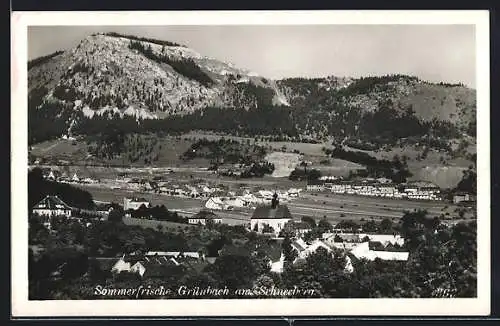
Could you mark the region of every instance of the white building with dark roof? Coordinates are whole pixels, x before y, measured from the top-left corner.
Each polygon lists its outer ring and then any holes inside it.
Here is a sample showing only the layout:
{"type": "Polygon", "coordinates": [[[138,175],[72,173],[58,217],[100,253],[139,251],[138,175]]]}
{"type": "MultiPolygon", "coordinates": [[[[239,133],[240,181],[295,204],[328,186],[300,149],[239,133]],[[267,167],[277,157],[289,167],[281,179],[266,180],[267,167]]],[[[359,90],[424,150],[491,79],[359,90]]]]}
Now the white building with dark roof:
{"type": "Polygon", "coordinates": [[[205,225],[210,221],[213,223],[217,224],[218,223],[222,223],[222,219],[217,216],[216,214],[210,211],[205,210],[201,210],[201,211],[194,215],[188,218],[188,223],[191,224],[200,224],[205,225]]]}
{"type": "Polygon", "coordinates": [[[250,225],[251,230],[262,233],[266,225],[271,227],[276,235],[284,228],[285,224],[292,220],[291,213],[286,205],[280,205],[276,193],[273,198],[270,206],[259,206],[255,209],[251,218],[250,225]]]}
{"type": "Polygon", "coordinates": [[[72,209],[69,205],[56,196],[47,196],[36,204],[32,209],[33,213],[42,216],[52,217],[53,216],[60,216],[71,217],[72,209]]]}
{"type": "Polygon", "coordinates": [[[218,210],[231,210],[233,207],[228,204],[227,204],[219,197],[210,197],[205,204],[205,207],[209,209],[218,210]]]}
{"type": "Polygon", "coordinates": [[[135,210],[139,209],[142,205],[143,205],[148,208],[152,206],[151,205],[150,202],[143,198],[124,198],[124,210],[126,211],[130,209],[135,210]]]}
{"type": "Polygon", "coordinates": [[[378,258],[382,260],[395,261],[407,261],[409,257],[409,252],[394,251],[372,250],[370,249],[369,242],[363,242],[351,250],[351,252],[356,258],[361,259],[366,259],[372,261],[378,258]]]}

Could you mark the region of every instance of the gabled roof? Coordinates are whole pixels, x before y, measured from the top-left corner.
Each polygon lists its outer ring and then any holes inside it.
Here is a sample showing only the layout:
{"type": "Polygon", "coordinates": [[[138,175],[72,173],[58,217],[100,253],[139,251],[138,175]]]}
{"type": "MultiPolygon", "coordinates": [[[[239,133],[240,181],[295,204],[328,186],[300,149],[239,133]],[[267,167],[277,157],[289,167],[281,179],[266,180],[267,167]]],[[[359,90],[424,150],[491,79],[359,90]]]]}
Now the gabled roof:
{"type": "Polygon", "coordinates": [[[300,242],[297,241],[293,241],[291,245],[299,251],[302,251],[306,249],[300,242]]]}
{"type": "Polygon", "coordinates": [[[61,209],[71,210],[72,208],[56,196],[47,196],[43,199],[32,208],[35,209],[48,209],[52,210],[61,209]]]}
{"type": "Polygon", "coordinates": [[[335,235],[338,235],[343,241],[348,242],[359,242],[361,238],[360,237],[358,234],[348,234],[338,233],[335,235]]]}
{"type": "Polygon", "coordinates": [[[291,213],[286,205],[279,205],[275,208],[270,207],[272,206],[260,206],[256,207],[251,218],[254,219],[286,219],[284,218],[292,219],[291,213]]]}

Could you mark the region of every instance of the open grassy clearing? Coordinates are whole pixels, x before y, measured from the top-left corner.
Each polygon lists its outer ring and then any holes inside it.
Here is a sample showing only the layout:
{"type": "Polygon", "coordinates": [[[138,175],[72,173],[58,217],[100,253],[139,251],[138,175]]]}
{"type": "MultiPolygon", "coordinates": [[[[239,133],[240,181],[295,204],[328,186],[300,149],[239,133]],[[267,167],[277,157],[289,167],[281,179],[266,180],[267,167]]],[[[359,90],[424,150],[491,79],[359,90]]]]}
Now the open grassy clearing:
{"type": "Polygon", "coordinates": [[[127,225],[135,226],[139,226],[143,228],[148,228],[157,230],[161,230],[163,232],[178,232],[192,228],[196,228],[196,225],[191,225],[185,224],[166,221],[162,221],[143,219],[124,217],[122,222],[127,225]]]}

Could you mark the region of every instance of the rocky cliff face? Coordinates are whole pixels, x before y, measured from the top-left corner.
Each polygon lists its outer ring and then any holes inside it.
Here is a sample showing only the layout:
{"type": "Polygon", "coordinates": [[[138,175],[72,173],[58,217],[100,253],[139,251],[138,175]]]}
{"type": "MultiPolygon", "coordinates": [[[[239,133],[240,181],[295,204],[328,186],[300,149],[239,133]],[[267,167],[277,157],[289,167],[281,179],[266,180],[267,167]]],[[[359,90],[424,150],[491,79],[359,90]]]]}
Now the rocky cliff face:
{"type": "Polygon", "coordinates": [[[245,70],[236,68],[229,64],[206,57],[186,47],[165,45],[118,36],[98,34],[90,36],[81,41],[75,48],[56,55],[42,63],[36,64],[29,69],[29,78],[28,82],[30,91],[43,88],[46,92],[45,100],[53,99],[73,103],[75,110],[81,110],[87,116],[113,111],[131,115],[139,115],[143,118],[157,118],[176,114],[183,115],[208,106],[237,106],[245,108],[257,106],[260,99],[246,88],[255,88],[269,96],[272,102],[279,103],[282,98],[274,84],[245,70]]]}

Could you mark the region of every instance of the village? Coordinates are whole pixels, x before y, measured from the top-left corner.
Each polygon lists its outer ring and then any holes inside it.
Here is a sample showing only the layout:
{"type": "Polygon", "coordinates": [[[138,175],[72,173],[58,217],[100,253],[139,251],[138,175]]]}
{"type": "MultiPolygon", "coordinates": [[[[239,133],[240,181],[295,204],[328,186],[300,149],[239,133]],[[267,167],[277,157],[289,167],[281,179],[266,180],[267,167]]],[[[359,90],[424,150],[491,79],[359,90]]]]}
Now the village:
{"type": "MultiPolygon", "coordinates": [[[[322,248],[332,255],[339,250],[346,254],[345,272],[353,273],[352,259],[366,259],[372,261],[376,259],[392,261],[407,261],[409,253],[404,249],[404,240],[399,234],[380,234],[363,232],[363,228],[355,229],[347,229],[331,224],[331,229],[312,237],[307,234],[312,232],[314,227],[303,220],[295,220],[286,204],[281,204],[276,192],[269,203],[259,205],[254,210],[249,223],[245,225],[247,232],[255,232],[278,242],[283,241],[285,236],[290,237],[295,255],[294,263],[305,259],[311,254],[322,248]]],[[[142,277],[151,277],[160,266],[187,266],[213,264],[218,257],[207,257],[203,252],[165,251],[156,251],[149,248],[144,248],[131,252],[124,252],[118,257],[96,257],[95,261],[105,267],[113,274],[128,273],[136,274],[142,277]]],[[[71,207],[56,196],[48,196],[33,207],[32,214],[44,218],[43,226],[52,231],[51,221],[55,218],[62,218],[67,221],[83,221],[78,211],[71,207]]],[[[187,219],[186,223],[200,227],[214,226],[222,224],[222,219],[210,210],[204,209],[187,219]]],[[[134,211],[151,207],[150,203],[143,199],[124,198],[123,206],[125,217],[129,218],[134,211]]],[[[282,251],[276,260],[269,260],[268,264],[271,272],[276,273],[283,273],[285,257],[282,251]]],[[[94,223],[106,220],[110,213],[115,208],[111,207],[108,211],[94,216],[94,220],[85,220],[84,227],[89,228],[94,223]]]]}
{"type": "Polygon", "coordinates": [[[180,182],[164,176],[129,177],[124,174],[113,179],[97,179],[87,176],[80,176],[76,173],[69,175],[54,169],[46,169],[44,175],[47,180],[78,185],[116,190],[122,190],[128,192],[141,192],[183,198],[188,198],[204,200],[206,208],[213,210],[224,210],[229,211],[235,208],[249,208],[254,209],[258,205],[270,202],[274,193],[277,193],[283,202],[288,202],[298,198],[301,193],[326,193],[394,199],[402,199],[424,201],[450,201],[455,204],[463,202],[475,202],[475,197],[471,194],[460,192],[453,193],[451,198],[447,200],[442,191],[437,185],[423,181],[414,181],[403,184],[395,184],[388,178],[364,178],[356,180],[345,180],[341,177],[333,176],[322,176],[315,180],[308,180],[305,187],[293,187],[280,189],[276,187],[270,189],[263,186],[254,186],[246,185],[232,190],[226,185],[216,180],[211,180],[191,177],[187,182],[180,182]]]}
{"type": "MultiPolygon", "coordinates": [[[[279,187],[254,184],[228,184],[219,179],[188,176],[181,177],[172,170],[156,173],[133,175],[123,172],[112,178],[99,178],[76,172],[70,173],[56,169],[48,168],[42,170],[43,179],[47,182],[65,184],[90,191],[98,199],[94,199],[96,209],[78,209],[70,206],[57,196],[48,195],[32,207],[32,216],[38,217],[48,232],[57,233],[56,219],[59,224],[76,222],[85,230],[90,230],[96,225],[118,219],[125,227],[136,227],[167,231],[191,230],[195,238],[207,230],[225,226],[242,228],[246,234],[257,234],[273,244],[266,253],[266,265],[270,272],[280,276],[284,271],[287,262],[298,266],[310,256],[320,250],[334,257],[341,255],[345,257],[344,272],[354,274],[357,261],[381,261],[405,263],[409,259],[410,253],[401,234],[390,227],[384,230],[365,226],[378,223],[394,224],[403,214],[387,210],[374,220],[373,213],[358,213],[356,200],[352,201],[352,209],[342,209],[339,220],[321,214],[333,209],[328,207],[327,201],[345,197],[347,202],[357,197],[373,198],[374,202],[401,202],[403,207],[408,207],[412,201],[415,208],[436,203],[440,208],[429,206],[431,214],[441,213],[443,225],[454,225],[458,220],[446,221],[443,214],[443,205],[462,205],[475,202],[475,198],[470,194],[454,193],[452,198],[446,197],[440,188],[428,182],[421,181],[396,184],[385,178],[364,178],[356,180],[348,180],[335,176],[322,176],[314,180],[305,180],[300,187],[295,183],[279,187]],[[113,195],[114,201],[99,200],[99,193],[103,189],[113,195]],[[189,201],[189,207],[177,208],[171,204],[177,201],[189,201]],[[283,243],[288,241],[293,254],[284,252],[283,243]],[[167,210],[162,203],[169,203],[167,210]]],[[[116,255],[89,257],[107,277],[134,275],[140,279],[154,279],[163,278],[174,270],[191,271],[198,273],[216,262],[226,249],[222,248],[210,253],[203,250],[195,251],[174,247],[167,251],[162,248],[142,245],[130,251],[125,248],[116,255]]],[[[387,209],[385,204],[380,204],[380,211],[387,209]]]]}

